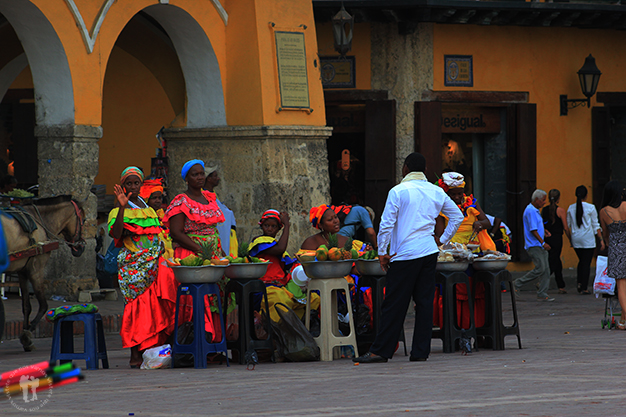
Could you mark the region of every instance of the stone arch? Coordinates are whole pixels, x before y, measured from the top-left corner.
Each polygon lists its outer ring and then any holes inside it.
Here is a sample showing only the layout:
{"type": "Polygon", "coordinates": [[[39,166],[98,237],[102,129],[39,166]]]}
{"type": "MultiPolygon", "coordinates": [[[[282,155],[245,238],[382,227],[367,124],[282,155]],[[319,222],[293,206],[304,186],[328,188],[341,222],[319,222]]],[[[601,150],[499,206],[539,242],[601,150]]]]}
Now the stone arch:
{"type": "Polygon", "coordinates": [[[209,39],[205,32],[195,19],[187,12],[180,8],[172,5],[153,5],[142,10],[158,22],[167,33],[171,40],[178,56],[185,80],[187,101],[187,127],[193,128],[202,127],[226,126],[226,113],[220,68],[216,55],[209,39]]]}
{"type": "MultiPolygon", "coordinates": [[[[41,11],[32,2],[25,0],[0,0],[0,12],[9,22],[20,39],[32,73],[35,95],[36,124],[40,126],[74,124],[74,98],[72,80],[67,57],[63,45],[52,25],[41,11]]],[[[9,76],[15,71],[6,71],[0,75],[9,76]]],[[[0,84],[4,84],[9,80],[0,80],[0,84]]]]}

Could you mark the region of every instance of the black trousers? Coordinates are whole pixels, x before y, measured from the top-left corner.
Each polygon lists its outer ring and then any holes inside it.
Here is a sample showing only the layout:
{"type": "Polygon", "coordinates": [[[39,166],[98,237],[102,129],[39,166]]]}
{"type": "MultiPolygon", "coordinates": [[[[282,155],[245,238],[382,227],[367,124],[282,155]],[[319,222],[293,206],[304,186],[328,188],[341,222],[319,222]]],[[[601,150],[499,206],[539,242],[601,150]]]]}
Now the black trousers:
{"type": "Polygon", "coordinates": [[[575,251],[579,259],[577,270],[577,278],[578,288],[577,288],[579,292],[586,291],[588,288],[588,283],[590,275],[590,266],[593,256],[595,248],[575,248],[575,251]]]}
{"type": "Polygon", "coordinates": [[[549,244],[551,248],[548,253],[549,257],[549,261],[550,273],[554,273],[556,282],[559,289],[565,288],[565,283],[563,279],[562,269],[562,264],[560,256],[562,251],[563,241],[562,235],[558,236],[553,236],[545,238],[545,242],[549,244]]]}
{"type": "Polygon", "coordinates": [[[399,339],[411,298],[413,299],[416,305],[414,330],[411,353],[411,357],[425,358],[429,357],[432,334],[433,318],[433,304],[435,289],[435,281],[437,253],[412,260],[391,262],[387,273],[385,294],[385,298],[382,305],[380,327],[375,340],[370,349],[372,353],[388,358],[392,358],[399,339]]]}

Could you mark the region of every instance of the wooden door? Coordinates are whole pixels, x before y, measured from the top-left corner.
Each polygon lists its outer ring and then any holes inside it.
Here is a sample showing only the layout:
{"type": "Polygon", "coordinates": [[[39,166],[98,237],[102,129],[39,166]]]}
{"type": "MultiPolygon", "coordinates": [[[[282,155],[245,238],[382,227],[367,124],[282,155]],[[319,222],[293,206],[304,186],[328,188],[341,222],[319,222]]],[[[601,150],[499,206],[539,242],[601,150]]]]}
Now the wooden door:
{"type": "Polygon", "coordinates": [[[442,169],[442,143],[441,120],[441,102],[415,102],[415,150],[423,155],[426,160],[426,175],[432,184],[440,177],[442,169]]]}
{"type": "Polygon", "coordinates": [[[364,203],[372,208],[376,215],[374,223],[377,230],[389,190],[396,185],[396,155],[395,151],[396,145],[395,114],[396,104],[395,100],[367,100],[366,104],[365,127],[365,194],[364,203]]]}
{"type": "Polygon", "coordinates": [[[611,157],[610,153],[611,135],[611,117],[609,108],[605,107],[592,107],[592,174],[593,196],[593,204],[599,209],[601,208],[604,186],[611,180],[611,157]]]}
{"type": "Polygon", "coordinates": [[[524,249],[523,214],[526,207],[530,202],[532,194],[536,188],[536,104],[524,103],[512,105],[507,112],[507,224],[513,233],[512,248],[513,260],[526,262],[531,260],[524,249]]]}

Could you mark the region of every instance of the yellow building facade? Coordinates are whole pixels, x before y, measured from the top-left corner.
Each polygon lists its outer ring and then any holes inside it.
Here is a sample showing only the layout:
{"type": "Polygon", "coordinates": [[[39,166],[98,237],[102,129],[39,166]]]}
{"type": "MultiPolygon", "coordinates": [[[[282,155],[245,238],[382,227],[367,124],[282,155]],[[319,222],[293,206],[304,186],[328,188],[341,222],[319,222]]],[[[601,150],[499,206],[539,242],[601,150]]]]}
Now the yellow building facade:
{"type": "MultiPolygon", "coordinates": [[[[387,163],[386,174],[378,175],[378,181],[397,182],[403,158],[414,149],[424,153],[428,160],[427,174],[433,182],[446,169],[462,171],[469,180],[467,191],[475,195],[486,212],[504,220],[513,231],[516,260],[524,261],[522,233],[522,212],[535,188],[561,190],[560,206],[566,209],[576,201],[574,190],[584,184],[589,191],[588,202],[600,203],[603,186],[610,179],[626,180],[620,153],[624,135],[622,109],[626,80],[620,75],[625,59],[620,53],[626,34],[616,22],[626,14],[625,6],[580,1],[563,4],[548,2],[478,1],[469,2],[422,2],[401,0],[392,2],[343,2],[347,11],[355,17],[351,51],[346,57],[353,62],[354,85],[348,88],[333,85],[332,80],[324,84],[328,124],[336,129],[328,142],[337,141],[335,148],[329,145],[329,160],[337,159],[332,149],[348,149],[355,153],[355,142],[366,149],[372,146],[366,129],[346,122],[362,118],[379,118],[377,123],[393,127],[394,132],[384,138],[388,148],[396,155],[395,167],[387,163]],[[569,99],[583,99],[577,73],[590,53],[602,72],[596,96],[591,97],[591,109],[584,107],[570,109],[567,116],[560,116],[560,95],[567,95],[569,99]],[[471,81],[450,82],[450,71],[470,65],[471,81]],[[366,106],[391,101],[391,110],[384,114],[367,112],[366,106]],[[610,152],[603,143],[611,143],[610,152]]],[[[332,17],[342,6],[314,0],[320,55],[332,55],[332,17]]],[[[564,267],[576,267],[577,257],[565,238],[562,256],[564,267]]],[[[376,157],[365,151],[363,164],[369,169],[376,157]]],[[[363,203],[381,206],[366,191],[363,203]]],[[[521,262],[511,265],[513,269],[528,269],[532,264],[521,262]]]]}
{"type": "MultiPolygon", "coordinates": [[[[23,187],[38,183],[40,196],[70,194],[86,203],[88,234],[95,235],[98,202],[90,190],[93,184],[105,185],[109,195],[126,165],[140,166],[149,177],[154,156],[165,152],[169,162],[168,191],[172,197],[185,188],[179,173],[184,161],[195,158],[218,164],[222,182],[216,193],[235,212],[242,237],[247,240],[256,232],[258,216],[268,208],[291,211],[295,230],[294,246],[300,244],[300,235],[308,235],[309,229],[305,213],[312,206],[328,199],[325,142],[331,131],[325,124],[323,93],[318,69],[316,29],[310,0],[0,0],[0,36],[4,47],[0,53],[0,91],[3,98],[0,114],[4,122],[0,143],[0,153],[23,187]]],[[[85,278],[83,290],[92,282],[95,259],[74,261],[59,250],[53,261],[61,275],[85,278]]],[[[91,239],[86,252],[95,245],[91,239]]]]}

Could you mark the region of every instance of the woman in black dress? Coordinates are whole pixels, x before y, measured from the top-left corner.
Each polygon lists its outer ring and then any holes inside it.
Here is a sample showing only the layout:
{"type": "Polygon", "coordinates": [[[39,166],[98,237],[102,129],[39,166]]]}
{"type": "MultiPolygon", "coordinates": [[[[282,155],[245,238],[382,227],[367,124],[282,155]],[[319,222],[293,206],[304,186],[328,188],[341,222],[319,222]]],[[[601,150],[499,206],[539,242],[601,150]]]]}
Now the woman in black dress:
{"type": "Polygon", "coordinates": [[[549,205],[542,209],[542,216],[544,221],[545,229],[549,231],[551,236],[545,238],[545,242],[550,246],[549,255],[549,260],[550,274],[554,273],[558,289],[559,294],[566,294],[565,283],[563,279],[562,268],[561,255],[563,243],[563,232],[570,239],[569,229],[568,229],[566,216],[567,214],[564,208],[558,206],[560,198],[560,190],[553,189],[548,192],[549,205]]]}

